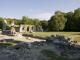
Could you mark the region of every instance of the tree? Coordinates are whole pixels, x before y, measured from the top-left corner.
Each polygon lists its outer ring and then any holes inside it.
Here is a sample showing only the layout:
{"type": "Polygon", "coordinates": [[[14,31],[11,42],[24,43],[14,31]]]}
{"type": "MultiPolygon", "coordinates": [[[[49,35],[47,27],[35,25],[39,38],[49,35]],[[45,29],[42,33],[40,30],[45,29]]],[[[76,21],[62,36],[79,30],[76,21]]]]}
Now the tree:
{"type": "MultiPolygon", "coordinates": [[[[34,19],[29,18],[25,16],[23,16],[22,19],[21,23],[22,22],[21,24],[33,25],[34,25],[34,21],[33,22],[34,19]]],[[[37,19],[35,19],[35,20],[36,21],[35,23],[36,25],[37,19]]]]}
{"type": "Polygon", "coordinates": [[[9,26],[14,20],[15,22],[15,19],[9,18],[5,18],[5,19],[7,22],[9,26]]]}
{"type": "Polygon", "coordinates": [[[80,31],[80,8],[79,8],[75,10],[74,11],[73,18],[72,19],[71,30],[76,31],[80,31]]]}
{"type": "Polygon", "coordinates": [[[36,25],[40,25],[41,24],[39,20],[40,19],[33,19],[33,24],[36,25]]]}
{"type": "Polygon", "coordinates": [[[22,24],[27,24],[27,17],[23,16],[22,19],[22,24]]]}
{"type": "Polygon", "coordinates": [[[0,17],[0,29],[2,29],[3,25],[3,19],[4,18],[0,17]]]}
{"type": "Polygon", "coordinates": [[[48,30],[47,26],[48,28],[48,22],[49,21],[44,20],[40,21],[42,27],[44,31],[47,31],[48,30]]]}
{"type": "Polygon", "coordinates": [[[22,22],[22,20],[20,19],[14,19],[16,25],[20,25],[22,22]]]}
{"type": "Polygon", "coordinates": [[[48,22],[49,29],[52,31],[60,31],[64,30],[65,24],[67,20],[65,17],[65,13],[58,11],[54,13],[56,14],[55,15],[51,17],[51,18],[48,22]]]}
{"type": "Polygon", "coordinates": [[[67,21],[65,27],[65,31],[71,31],[72,29],[71,30],[72,24],[73,13],[74,14],[73,12],[70,12],[66,13],[66,15],[67,21]]]}

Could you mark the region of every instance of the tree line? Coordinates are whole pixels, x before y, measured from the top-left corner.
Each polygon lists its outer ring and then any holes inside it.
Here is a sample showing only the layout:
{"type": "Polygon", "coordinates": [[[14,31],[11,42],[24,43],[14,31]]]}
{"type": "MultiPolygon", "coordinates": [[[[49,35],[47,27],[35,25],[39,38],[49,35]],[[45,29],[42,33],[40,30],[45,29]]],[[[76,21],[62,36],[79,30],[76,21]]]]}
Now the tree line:
{"type": "Polygon", "coordinates": [[[75,8],[74,12],[67,12],[67,13],[59,11],[56,11],[54,15],[52,16],[48,22],[48,27],[49,31],[80,31],[80,8],[76,9],[75,8]]]}
{"type": "Polygon", "coordinates": [[[16,25],[24,24],[27,25],[25,24],[30,25],[41,25],[44,31],[80,31],[80,8],[76,9],[75,8],[74,12],[67,12],[67,13],[60,11],[56,11],[54,15],[52,16],[51,17],[49,20],[44,20],[34,19],[24,16],[23,15],[22,19],[17,19],[13,18],[15,19],[9,18],[4,18],[0,17],[0,29],[2,29],[2,23],[3,25],[2,21],[3,23],[3,19],[6,19],[9,25],[10,24],[11,24],[12,21],[14,21],[16,25]]]}
{"type": "Polygon", "coordinates": [[[19,24],[30,25],[38,25],[36,26],[41,25],[43,28],[45,32],[45,28],[46,29],[48,25],[45,24],[48,24],[48,21],[44,20],[37,19],[33,19],[25,16],[22,16],[22,19],[9,18],[6,18],[0,17],[0,29],[2,29],[3,25],[4,19],[7,21],[8,25],[12,23],[14,20],[15,25],[21,25],[19,24]]]}

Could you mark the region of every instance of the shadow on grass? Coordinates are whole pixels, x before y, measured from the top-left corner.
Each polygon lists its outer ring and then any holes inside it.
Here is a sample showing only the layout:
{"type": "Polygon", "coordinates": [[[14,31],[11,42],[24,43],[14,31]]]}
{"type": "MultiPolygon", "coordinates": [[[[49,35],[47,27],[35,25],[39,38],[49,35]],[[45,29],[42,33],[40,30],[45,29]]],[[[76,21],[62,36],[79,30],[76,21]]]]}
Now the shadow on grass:
{"type": "Polygon", "coordinates": [[[80,60],[80,59],[69,59],[65,57],[59,56],[53,51],[52,51],[48,49],[43,49],[41,52],[43,55],[47,57],[51,60],[80,60]]]}
{"type": "Polygon", "coordinates": [[[2,39],[4,40],[0,40],[0,46],[12,46],[22,42],[23,41],[19,41],[11,39],[2,39]]]}
{"type": "Polygon", "coordinates": [[[14,44],[10,43],[0,43],[0,46],[12,46],[14,44]]]}
{"type": "Polygon", "coordinates": [[[80,35],[80,33],[73,33],[75,34],[71,34],[74,35],[80,35]]]}

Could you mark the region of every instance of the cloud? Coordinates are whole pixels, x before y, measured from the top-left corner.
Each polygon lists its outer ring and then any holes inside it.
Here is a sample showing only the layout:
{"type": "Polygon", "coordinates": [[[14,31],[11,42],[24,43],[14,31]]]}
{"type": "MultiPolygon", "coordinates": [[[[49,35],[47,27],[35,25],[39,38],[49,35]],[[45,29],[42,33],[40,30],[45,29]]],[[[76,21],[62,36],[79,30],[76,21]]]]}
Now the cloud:
{"type": "Polygon", "coordinates": [[[37,18],[43,20],[49,20],[50,18],[53,14],[54,13],[47,12],[45,13],[36,14],[33,18],[37,18]]]}

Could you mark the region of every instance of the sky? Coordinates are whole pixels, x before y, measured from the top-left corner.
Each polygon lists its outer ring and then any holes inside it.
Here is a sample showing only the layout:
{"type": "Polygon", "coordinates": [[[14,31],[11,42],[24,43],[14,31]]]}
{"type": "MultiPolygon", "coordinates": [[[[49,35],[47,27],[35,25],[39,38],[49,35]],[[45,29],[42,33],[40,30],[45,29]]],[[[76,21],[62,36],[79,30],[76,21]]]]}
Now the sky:
{"type": "Polygon", "coordinates": [[[9,18],[18,18],[19,19],[23,17],[21,16],[27,16],[31,18],[36,18],[45,20],[43,19],[48,20],[49,20],[52,15],[54,15],[54,12],[59,10],[64,12],[68,12],[73,11],[78,8],[80,8],[80,0],[0,0],[0,17],[9,18]]]}

